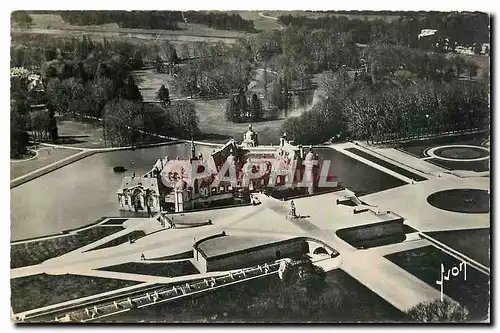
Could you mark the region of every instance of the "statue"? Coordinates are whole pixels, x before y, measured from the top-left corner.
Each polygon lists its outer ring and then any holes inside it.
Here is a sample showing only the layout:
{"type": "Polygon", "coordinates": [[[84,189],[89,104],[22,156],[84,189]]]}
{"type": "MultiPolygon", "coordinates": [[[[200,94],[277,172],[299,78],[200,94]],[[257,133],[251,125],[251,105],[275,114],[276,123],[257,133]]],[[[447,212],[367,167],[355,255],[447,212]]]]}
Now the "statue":
{"type": "Polygon", "coordinates": [[[244,135],[243,145],[246,146],[250,147],[254,147],[258,146],[257,135],[252,129],[252,125],[249,125],[249,129],[248,130],[244,135]]]}
{"type": "Polygon", "coordinates": [[[293,199],[290,204],[291,208],[291,212],[290,214],[292,218],[296,218],[297,217],[296,213],[296,209],[293,201],[293,199]]]}

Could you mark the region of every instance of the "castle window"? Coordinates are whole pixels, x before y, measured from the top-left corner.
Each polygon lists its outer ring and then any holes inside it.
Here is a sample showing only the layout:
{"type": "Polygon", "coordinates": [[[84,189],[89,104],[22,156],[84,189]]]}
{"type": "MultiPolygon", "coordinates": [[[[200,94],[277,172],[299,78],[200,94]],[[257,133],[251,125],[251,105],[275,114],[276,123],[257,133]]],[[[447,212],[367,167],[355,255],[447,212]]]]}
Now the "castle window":
{"type": "Polygon", "coordinates": [[[219,192],[224,192],[225,191],[225,187],[224,186],[220,186],[219,188],[219,192]]]}

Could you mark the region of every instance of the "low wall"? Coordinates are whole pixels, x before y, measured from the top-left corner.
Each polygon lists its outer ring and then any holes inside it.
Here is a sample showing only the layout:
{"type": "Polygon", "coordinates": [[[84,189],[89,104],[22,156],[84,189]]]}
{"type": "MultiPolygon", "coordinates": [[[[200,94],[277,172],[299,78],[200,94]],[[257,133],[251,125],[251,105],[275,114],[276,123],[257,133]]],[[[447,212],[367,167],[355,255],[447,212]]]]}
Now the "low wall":
{"type": "Polygon", "coordinates": [[[404,219],[402,218],[386,221],[359,226],[337,230],[337,236],[349,243],[355,243],[359,242],[396,236],[404,235],[403,223],[404,219]]]}
{"type": "Polygon", "coordinates": [[[211,258],[207,259],[206,263],[207,271],[216,271],[229,270],[247,267],[257,263],[259,264],[276,260],[277,259],[304,253],[304,241],[298,238],[296,241],[283,243],[273,243],[261,248],[255,249],[251,248],[247,250],[232,254],[230,256],[211,258]]]}

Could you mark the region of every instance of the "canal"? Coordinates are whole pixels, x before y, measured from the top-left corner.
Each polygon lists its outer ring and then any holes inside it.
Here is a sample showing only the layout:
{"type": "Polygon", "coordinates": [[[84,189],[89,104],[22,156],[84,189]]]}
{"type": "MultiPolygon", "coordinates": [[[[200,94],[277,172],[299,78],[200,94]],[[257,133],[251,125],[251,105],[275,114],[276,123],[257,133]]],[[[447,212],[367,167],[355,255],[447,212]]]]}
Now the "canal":
{"type": "MultiPolygon", "coordinates": [[[[187,158],[190,154],[190,144],[179,144],[169,146],[103,153],[98,153],[33,180],[17,187],[11,189],[11,241],[57,233],[63,230],[75,228],[91,223],[104,216],[119,216],[116,192],[120,185],[124,174],[114,173],[112,169],[117,165],[124,165],[129,174],[134,171],[137,175],[145,174],[161,156],[187,158]]],[[[337,176],[342,185],[360,195],[375,192],[406,184],[400,180],[331,149],[318,149],[317,151],[321,158],[331,160],[330,170],[333,175],[337,176]]],[[[208,156],[213,148],[197,146],[197,153],[202,152],[204,156],[208,156]]]]}

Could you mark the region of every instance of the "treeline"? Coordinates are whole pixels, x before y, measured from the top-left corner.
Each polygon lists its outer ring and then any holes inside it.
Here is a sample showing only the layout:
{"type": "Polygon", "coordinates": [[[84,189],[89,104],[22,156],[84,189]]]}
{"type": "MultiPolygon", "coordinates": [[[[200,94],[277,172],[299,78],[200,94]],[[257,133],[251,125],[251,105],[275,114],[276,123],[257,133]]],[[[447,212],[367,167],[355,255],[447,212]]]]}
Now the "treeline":
{"type": "Polygon", "coordinates": [[[487,128],[489,124],[489,94],[488,81],[455,81],[450,82],[441,81],[419,80],[405,86],[396,82],[383,86],[370,84],[360,76],[352,80],[343,70],[327,75],[323,83],[327,98],[314,106],[299,117],[286,119],[281,130],[288,132],[297,142],[308,144],[325,142],[333,137],[347,137],[360,140],[383,141],[476,128],[487,128]]]}
{"type": "Polygon", "coordinates": [[[252,61],[250,50],[246,42],[243,39],[241,42],[230,45],[220,42],[216,44],[200,43],[194,44],[194,52],[199,56],[175,71],[177,75],[174,84],[177,91],[184,95],[202,97],[217,97],[226,96],[234,92],[247,85],[251,77],[252,61]]]}
{"type": "Polygon", "coordinates": [[[190,138],[199,134],[198,123],[198,118],[193,104],[187,101],[177,101],[164,108],[153,104],[146,104],[135,102],[128,100],[114,100],[105,105],[102,124],[103,128],[103,139],[107,145],[114,146],[121,146],[132,145],[149,140],[158,140],[157,136],[151,138],[151,134],[185,138],[190,138]]]}
{"type": "Polygon", "coordinates": [[[226,111],[225,116],[226,120],[234,122],[242,122],[254,120],[259,120],[262,118],[263,114],[262,104],[256,93],[252,93],[248,98],[243,88],[241,88],[238,94],[236,94],[230,97],[226,105],[226,111]]]}
{"type": "Polygon", "coordinates": [[[253,21],[243,19],[239,14],[232,12],[210,11],[189,11],[183,13],[188,23],[193,23],[202,24],[212,28],[223,30],[235,30],[249,32],[256,32],[253,21]]]}
{"type": "MultiPolygon", "coordinates": [[[[51,43],[39,43],[45,39],[28,42],[33,47],[28,47],[24,44],[17,45],[10,50],[14,56],[13,63],[19,65],[38,65],[45,84],[46,106],[49,111],[43,111],[50,116],[56,114],[81,121],[90,121],[95,123],[97,119],[103,118],[105,143],[111,145],[137,143],[146,138],[145,132],[188,137],[197,132],[198,125],[193,107],[183,103],[172,105],[169,109],[170,116],[162,115],[168,113],[164,108],[156,109],[143,106],[143,98],[135,81],[129,72],[143,67],[143,55],[147,50],[130,43],[114,41],[110,42],[105,40],[101,43],[93,41],[85,35],[82,39],[62,40],[55,40],[51,43]],[[32,52],[27,57],[25,51],[32,52]]],[[[18,123],[27,119],[18,116],[17,108],[11,108],[11,116],[12,126],[23,129],[30,128],[29,123],[22,126],[18,123]]],[[[11,96],[15,101],[29,96],[22,85],[12,86],[18,89],[11,92],[11,96]]],[[[34,139],[42,140],[46,138],[41,136],[34,139]]]]}
{"type": "Polygon", "coordinates": [[[46,11],[43,13],[55,14],[59,14],[65,22],[75,25],[98,25],[115,23],[124,28],[153,29],[177,30],[182,28],[178,23],[193,23],[205,25],[212,28],[224,30],[236,30],[250,32],[255,32],[253,21],[243,19],[239,14],[232,12],[204,11],[189,11],[185,12],[175,11],[55,11],[46,11]]]}
{"type": "Polygon", "coordinates": [[[403,12],[401,17],[396,20],[375,19],[371,20],[352,18],[345,16],[327,16],[316,18],[310,18],[302,16],[283,15],[278,18],[281,24],[287,26],[306,27],[310,29],[328,29],[335,33],[350,33],[354,42],[362,44],[379,43],[402,45],[412,47],[420,47],[418,36],[423,29],[437,29],[441,38],[448,38],[452,49],[457,45],[472,46],[477,43],[489,43],[489,17],[487,13],[473,12],[459,12],[441,13],[437,12],[421,13],[407,13],[403,12]]]}

